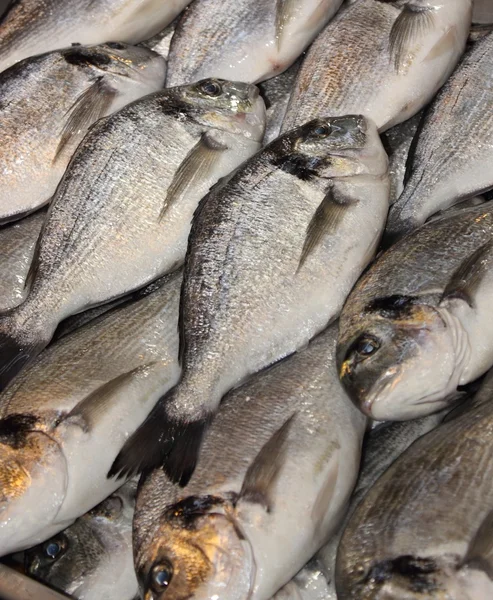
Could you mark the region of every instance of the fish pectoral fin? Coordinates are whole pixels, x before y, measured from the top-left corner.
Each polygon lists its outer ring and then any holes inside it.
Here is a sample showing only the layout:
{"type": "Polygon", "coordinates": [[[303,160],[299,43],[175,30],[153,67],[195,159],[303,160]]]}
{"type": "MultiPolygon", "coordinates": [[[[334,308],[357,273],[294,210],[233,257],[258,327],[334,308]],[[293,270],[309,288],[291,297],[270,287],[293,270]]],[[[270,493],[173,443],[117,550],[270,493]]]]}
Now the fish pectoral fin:
{"type": "Polygon", "coordinates": [[[442,297],[442,301],[448,299],[459,299],[464,301],[473,309],[475,304],[474,298],[482,282],[492,273],[493,259],[493,241],[489,241],[475,251],[463,261],[453,275],[445,289],[442,297]]]}
{"type": "Polygon", "coordinates": [[[491,580],[493,580],[493,510],[487,514],[469,545],[468,549],[463,562],[463,565],[484,571],[491,580]]]}
{"type": "Polygon", "coordinates": [[[404,5],[400,14],[394,23],[391,30],[389,40],[389,46],[390,56],[396,71],[400,71],[407,53],[411,52],[417,41],[425,35],[434,26],[434,15],[435,9],[431,7],[422,6],[414,2],[409,2],[404,5]]]}
{"type": "Polygon", "coordinates": [[[272,493],[287,454],[289,433],[291,427],[296,413],[293,413],[285,422],[271,437],[263,446],[248,469],[246,473],[238,499],[241,499],[262,505],[270,513],[273,505],[272,493]]]}
{"type": "Polygon", "coordinates": [[[277,50],[279,51],[282,45],[284,35],[284,31],[286,26],[292,18],[294,14],[294,10],[297,4],[295,0],[276,0],[276,7],[275,30],[275,35],[277,50]]]}
{"type": "Polygon", "coordinates": [[[76,139],[81,140],[92,123],[99,119],[106,113],[118,92],[105,81],[104,77],[99,77],[94,83],[79,96],[67,113],[68,118],[63,128],[60,141],[57,148],[53,162],[56,162],[67,145],[76,139]]]}
{"type": "Polygon", "coordinates": [[[310,255],[319,245],[324,237],[335,232],[347,211],[356,201],[343,195],[333,186],[323,199],[321,203],[316,210],[307,228],[303,247],[297,271],[299,271],[310,255]]]}
{"type": "Polygon", "coordinates": [[[338,446],[334,450],[328,462],[328,467],[325,476],[325,480],[315,500],[311,513],[311,517],[314,527],[315,532],[319,531],[329,511],[334,495],[339,472],[340,446],[338,446]]]}
{"type": "Polygon", "coordinates": [[[163,219],[168,209],[185,194],[196,186],[201,179],[202,181],[220,158],[223,152],[229,149],[227,145],[215,139],[211,132],[204,132],[197,143],[190,151],[178,168],[168,189],[159,217],[160,222],[163,219]]]}

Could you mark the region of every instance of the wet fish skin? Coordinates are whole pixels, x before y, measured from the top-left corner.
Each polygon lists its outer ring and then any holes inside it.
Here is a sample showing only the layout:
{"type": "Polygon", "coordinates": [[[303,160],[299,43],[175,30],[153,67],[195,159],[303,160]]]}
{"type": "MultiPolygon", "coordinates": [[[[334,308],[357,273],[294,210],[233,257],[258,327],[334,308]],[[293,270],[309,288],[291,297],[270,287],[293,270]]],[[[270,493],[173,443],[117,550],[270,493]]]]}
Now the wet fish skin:
{"type": "Polygon", "coordinates": [[[492,427],[492,381],[490,377],[481,390],[481,402],[475,401],[413,444],[381,477],[355,511],[343,536],[337,557],[336,582],[338,597],[342,600],[415,600],[422,599],[478,600],[491,597],[493,586],[486,572],[491,566],[491,511],[493,507],[493,495],[489,484],[493,461],[490,442],[492,427]],[[482,593],[477,592],[484,585],[482,593]]]}
{"type": "Polygon", "coordinates": [[[353,289],[342,312],[338,356],[340,376],[354,402],[367,414],[378,420],[404,420],[431,413],[447,405],[457,386],[473,381],[487,371],[493,361],[490,339],[489,295],[491,258],[489,245],[493,226],[493,214],[487,202],[477,207],[449,212],[435,219],[401,240],[379,258],[353,289]]]}
{"type": "Polygon", "coordinates": [[[261,0],[228,0],[218,3],[213,0],[200,0],[190,5],[180,18],[170,46],[167,86],[183,85],[206,77],[217,77],[257,83],[281,73],[293,63],[340,7],[342,0],[300,0],[294,4],[291,0],[279,0],[268,2],[261,0]]]}
{"type": "Polygon", "coordinates": [[[0,74],[0,135],[3,141],[0,150],[1,169],[0,174],[0,224],[21,218],[49,201],[62,177],[72,155],[90,126],[98,119],[120,109],[126,104],[161,88],[164,83],[166,64],[163,58],[148,49],[117,43],[90,47],[74,47],[29,58],[0,74]]]}
{"type": "Polygon", "coordinates": [[[161,91],[141,99],[109,117],[98,121],[78,148],[57,190],[38,244],[30,275],[31,290],[23,303],[0,319],[0,388],[4,387],[16,373],[47,345],[60,321],[73,314],[130,292],[175,269],[183,262],[192,216],[199,201],[212,185],[257,151],[264,132],[265,107],[256,87],[249,84],[212,80],[205,80],[196,84],[161,91]]]}
{"type": "Polygon", "coordinates": [[[419,0],[411,2],[382,2],[375,0],[364,0],[347,4],[319,35],[308,51],[298,75],[282,127],[285,131],[320,115],[336,115],[360,113],[374,121],[381,132],[413,116],[429,102],[447,79],[464,51],[471,21],[471,0],[454,0],[450,2],[419,0]]]}
{"type": "Polygon", "coordinates": [[[132,521],[134,510],[137,481],[131,480],[107,499],[77,520],[69,528],[35,547],[25,551],[25,565],[27,574],[52,587],[77,598],[104,598],[104,600],[134,600],[138,595],[138,586],[133,565],[132,542],[132,521]]]}
{"type": "Polygon", "coordinates": [[[126,444],[110,473],[139,471],[162,464],[172,479],[185,483],[193,471],[203,434],[214,414],[223,395],[253,373],[302,347],[336,317],[348,292],[375,252],[388,209],[387,158],[375,127],[359,115],[315,120],[280,137],[244,164],[228,179],[216,187],[204,198],[195,214],[187,253],[180,321],[183,378],[174,390],[162,398],[144,424],[126,444]]]}
{"type": "Polygon", "coordinates": [[[111,41],[133,43],[140,42],[154,35],[168,25],[191,0],[174,0],[163,2],[159,0],[97,0],[80,0],[75,7],[70,0],[16,0],[2,18],[0,24],[0,72],[26,58],[42,53],[67,47],[74,43],[89,45],[105,43],[111,41]]]}
{"type": "Polygon", "coordinates": [[[334,363],[334,354],[337,325],[333,325],[301,351],[270,369],[256,375],[242,387],[227,395],[206,437],[196,470],[185,489],[172,484],[160,468],[143,477],[138,493],[134,521],[135,566],[143,595],[154,599],[191,597],[197,600],[206,598],[266,600],[294,575],[337,526],[356,479],[365,420],[351,405],[339,383],[334,363]],[[172,575],[166,590],[152,582],[166,571],[172,575]]]}
{"type": "Polygon", "coordinates": [[[475,196],[492,187],[493,141],[493,120],[488,108],[493,100],[493,86],[490,75],[493,67],[493,31],[474,44],[426,112],[417,139],[415,148],[409,159],[407,182],[403,193],[390,212],[386,233],[389,242],[416,228],[433,214],[469,197],[475,196]]]}
{"type": "Polygon", "coordinates": [[[114,310],[60,340],[42,353],[29,368],[22,372],[0,398],[0,554],[4,555],[43,542],[65,528],[120,487],[121,481],[107,479],[106,474],[125,439],[146,416],[163,391],[176,383],[179,377],[177,325],[181,275],[178,271],[158,290],[139,301],[114,310]]]}
{"type": "Polygon", "coordinates": [[[0,310],[4,311],[21,303],[27,294],[27,290],[25,286],[27,276],[34,252],[37,240],[46,216],[46,211],[42,210],[13,224],[0,229],[0,280],[2,284],[0,292],[0,310]]]}

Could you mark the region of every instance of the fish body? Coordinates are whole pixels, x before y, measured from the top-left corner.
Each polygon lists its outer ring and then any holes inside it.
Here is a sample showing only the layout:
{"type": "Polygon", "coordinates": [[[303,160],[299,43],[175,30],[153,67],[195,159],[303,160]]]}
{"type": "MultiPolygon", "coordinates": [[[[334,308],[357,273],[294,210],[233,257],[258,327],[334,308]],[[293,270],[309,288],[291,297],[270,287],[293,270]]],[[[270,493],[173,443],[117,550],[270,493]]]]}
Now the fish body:
{"type": "Polygon", "coordinates": [[[381,2],[377,0],[362,0],[348,3],[318,36],[308,51],[296,80],[283,124],[282,132],[321,115],[337,115],[361,113],[375,122],[379,130],[383,131],[413,116],[426,105],[445,82],[457,63],[464,50],[471,22],[471,0],[452,0],[447,2],[422,0],[403,2],[381,2]]]}
{"type": "Polygon", "coordinates": [[[336,571],[336,586],[339,600],[485,600],[493,594],[493,585],[488,575],[492,564],[493,531],[492,524],[493,490],[490,484],[493,461],[492,447],[490,442],[493,425],[492,381],[490,376],[480,391],[481,401],[474,400],[469,407],[458,409],[458,414],[449,416],[443,424],[418,440],[378,479],[352,516],[342,538],[338,553],[336,571]]]}
{"type": "Polygon", "coordinates": [[[75,521],[73,525],[37,546],[26,551],[25,558],[26,571],[29,575],[50,586],[76,598],[106,600],[134,600],[138,595],[138,586],[133,565],[132,542],[132,521],[135,503],[136,481],[130,481],[100,504],[75,521]]]}
{"type": "Polygon", "coordinates": [[[150,50],[121,43],[111,43],[92,47],[79,46],[51,52],[27,59],[0,74],[0,134],[2,141],[0,149],[0,224],[20,218],[48,202],[53,195],[73,153],[89,128],[96,120],[121,108],[126,104],[163,87],[166,68],[164,59],[150,50]]]}
{"type": "Polygon", "coordinates": [[[250,375],[299,349],[336,317],[348,292],[375,252],[388,209],[387,159],[375,127],[360,116],[347,116],[313,121],[280,137],[244,164],[204,198],[195,214],[187,254],[181,308],[181,349],[183,377],[178,386],[160,401],[144,424],[125,446],[111,472],[133,472],[163,463],[173,480],[186,481],[193,471],[203,432],[214,415],[223,395],[250,375]]]}
{"type": "Polygon", "coordinates": [[[342,312],[338,350],[338,362],[342,381],[361,410],[378,420],[403,420],[441,410],[456,393],[457,386],[471,382],[488,370],[492,363],[490,301],[491,239],[493,223],[491,208],[486,203],[477,207],[453,211],[431,221],[397,243],[381,256],[355,286],[342,312]]]}
{"type": "Polygon", "coordinates": [[[228,0],[218,3],[213,0],[198,0],[192,4],[179,20],[170,47],[167,86],[183,85],[207,77],[216,77],[251,82],[258,82],[279,74],[293,63],[340,7],[342,0],[279,0],[266,2],[262,0],[228,0]]]}
{"type": "Polygon", "coordinates": [[[351,405],[340,386],[334,364],[336,326],[333,325],[300,352],[251,379],[248,383],[228,395],[206,437],[197,468],[185,489],[170,482],[160,468],[143,478],[139,489],[134,520],[134,548],[136,569],[143,596],[152,599],[205,598],[267,600],[303,566],[338,524],[356,479],[365,420],[351,405]],[[158,584],[167,573],[169,581],[167,587],[158,584]]]}
{"type": "Polygon", "coordinates": [[[0,25],[0,72],[26,58],[42,53],[67,47],[74,43],[87,45],[100,44],[113,41],[133,44],[151,37],[168,25],[191,0],[97,0],[79,0],[75,6],[70,0],[16,0],[3,16],[0,25]]]}
{"type": "Polygon", "coordinates": [[[153,294],[109,312],[82,328],[62,338],[39,356],[28,369],[21,373],[0,398],[0,554],[5,554],[38,544],[62,530],[117,489],[122,482],[106,479],[106,473],[124,441],[146,416],[164,389],[175,384],[179,377],[177,324],[181,274],[177,272],[153,294]]]}
{"type": "Polygon", "coordinates": [[[493,118],[489,109],[493,101],[493,31],[474,44],[426,112],[412,153],[409,159],[407,178],[404,192],[392,208],[386,233],[390,241],[417,227],[433,214],[462,200],[476,195],[493,187],[492,167],[493,163],[493,118]]]}
{"type": "Polygon", "coordinates": [[[27,294],[26,279],[33,256],[37,240],[46,216],[46,211],[42,210],[9,226],[0,229],[0,279],[1,283],[0,296],[0,310],[4,311],[21,303],[27,294]]]}
{"type": "Polygon", "coordinates": [[[30,274],[30,290],[24,303],[0,319],[0,351],[3,361],[0,371],[1,388],[49,342],[59,322],[66,317],[130,292],[175,269],[183,262],[191,220],[200,199],[216,181],[258,150],[264,129],[265,108],[256,86],[210,79],[197,84],[166,90],[149,95],[96,124],[77,150],[55,194],[37,248],[30,274]]]}

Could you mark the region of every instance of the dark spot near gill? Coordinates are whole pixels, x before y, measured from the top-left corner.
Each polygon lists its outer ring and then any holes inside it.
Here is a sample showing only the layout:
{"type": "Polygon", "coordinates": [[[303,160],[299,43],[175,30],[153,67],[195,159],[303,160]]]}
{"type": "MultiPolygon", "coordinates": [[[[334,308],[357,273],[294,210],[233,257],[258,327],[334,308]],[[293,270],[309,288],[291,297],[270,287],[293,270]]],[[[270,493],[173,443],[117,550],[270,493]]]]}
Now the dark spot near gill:
{"type": "Polygon", "coordinates": [[[77,66],[86,66],[91,65],[97,67],[103,66],[108,64],[112,61],[108,55],[87,50],[81,47],[73,47],[64,54],[65,60],[70,64],[77,66]]]}
{"type": "Polygon", "coordinates": [[[309,180],[317,176],[317,169],[322,161],[318,158],[305,156],[301,154],[289,154],[274,159],[273,164],[282,170],[297,177],[302,180],[309,180]]]}
{"type": "Polygon", "coordinates": [[[173,505],[164,512],[163,517],[169,521],[175,521],[181,526],[193,529],[195,520],[200,517],[208,513],[212,507],[225,505],[225,498],[209,495],[206,496],[190,496],[180,501],[173,505]]]}
{"type": "Polygon", "coordinates": [[[411,315],[412,311],[412,307],[415,303],[417,299],[416,298],[402,295],[392,295],[387,297],[377,298],[368,303],[365,308],[366,311],[379,313],[382,317],[390,319],[400,317],[400,318],[411,315]]]}
{"type": "Polygon", "coordinates": [[[25,414],[13,414],[0,420],[0,442],[8,445],[14,448],[18,448],[24,445],[26,441],[27,434],[33,430],[39,419],[33,415],[25,414]]]}
{"type": "Polygon", "coordinates": [[[428,593],[438,589],[436,582],[432,575],[437,571],[437,566],[434,560],[429,558],[421,558],[408,555],[404,555],[391,560],[387,560],[381,561],[373,565],[364,581],[380,585],[392,578],[400,577],[405,578],[410,590],[416,593],[428,593]]]}

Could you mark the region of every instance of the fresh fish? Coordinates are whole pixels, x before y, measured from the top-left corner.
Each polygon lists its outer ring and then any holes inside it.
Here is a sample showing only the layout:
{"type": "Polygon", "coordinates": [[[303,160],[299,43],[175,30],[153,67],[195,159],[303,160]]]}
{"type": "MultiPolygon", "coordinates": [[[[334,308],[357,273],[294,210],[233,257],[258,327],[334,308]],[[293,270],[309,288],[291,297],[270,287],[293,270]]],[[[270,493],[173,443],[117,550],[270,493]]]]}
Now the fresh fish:
{"type": "Polygon", "coordinates": [[[490,246],[493,233],[493,212],[489,202],[477,207],[452,212],[430,222],[400,241],[381,256],[355,286],[342,312],[338,353],[340,376],[348,391],[361,410],[377,420],[402,420],[427,414],[445,407],[458,386],[473,381],[488,370],[493,363],[491,303],[493,269],[490,246]]]}
{"type": "Polygon", "coordinates": [[[4,600],[25,600],[29,599],[42,600],[67,600],[66,596],[48,588],[33,580],[21,573],[1,563],[0,564],[0,597],[4,600]]]}
{"type": "Polygon", "coordinates": [[[111,472],[131,473],[163,464],[173,480],[185,483],[193,472],[203,433],[215,413],[223,395],[253,373],[302,347],[336,317],[350,289],[376,251],[388,209],[387,159],[375,127],[360,115],[315,120],[280,137],[248,161],[223,183],[216,186],[202,201],[195,215],[187,255],[181,304],[181,355],[183,375],[179,385],[161,399],[143,426],[125,445],[111,472]]]}
{"type": "Polygon", "coordinates": [[[9,226],[0,228],[0,310],[4,311],[21,303],[27,294],[26,279],[33,256],[38,237],[46,217],[46,210],[41,210],[35,214],[9,226]]]}
{"type": "Polygon", "coordinates": [[[17,219],[47,203],[53,195],[73,153],[89,128],[100,117],[107,115],[140,97],[160,89],[164,83],[166,64],[163,58],[150,50],[119,43],[111,43],[99,46],[89,47],[76,46],[65,50],[55,51],[23,61],[0,75],[0,164],[0,224],[17,219]]]}
{"type": "Polygon", "coordinates": [[[177,23],[177,18],[172,22],[167,27],[157,34],[148,40],[139,44],[159,54],[167,60],[169,53],[169,49],[172,37],[175,31],[177,23]]]}
{"type": "Polygon", "coordinates": [[[493,427],[493,385],[490,376],[479,393],[481,400],[475,400],[469,408],[452,415],[439,427],[414,443],[381,477],[355,511],[344,533],[338,552],[336,572],[337,593],[340,600],[484,600],[493,597],[493,584],[490,578],[493,564],[493,488],[490,483],[493,470],[493,447],[490,440],[493,427]]]}
{"type": "Polygon", "coordinates": [[[121,482],[107,479],[106,474],[123,442],[147,415],[163,390],[175,384],[179,378],[177,325],[181,275],[176,272],[161,288],[139,301],[114,310],[60,340],[42,353],[30,367],[20,374],[0,398],[0,555],[26,548],[42,542],[69,526],[77,518],[99,503],[120,486],[121,482]]]}
{"type": "Polygon", "coordinates": [[[125,42],[133,44],[147,39],[167,26],[191,0],[109,0],[80,0],[74,5],[72,0],[17,0],[11,2],[8,12],[1,17],[0,30],[0,72],[21,60],[38,54],[67,47],[74,43],[89,45],[100,44],[111,41],[125,42]]]}
{"type": "Polygon", "coordinates": [[[133,565],[132,542],[132,521],[135,503],[136,481],[130,481],[111,496],[79,519],[67,529],[25,553],[26,573],[52,587],[79,599],[110,600],[133,600],[138,597],[138,586],[133,565]]]}
{"type": "Polygon", "coordinates": [[[94,125],[76,152],[56,192],[40,238],[30,273],[30,291],[24,303],[0,319],[0,384],[1,388],[50,341],[59,322],[70,315],[129,292],[176,268],[183,262],[193,211],[211,186],[259,149],[264,130],[265,106],[254,85],[208,79],[193,85],[169,89],[148,96],[94,125]]]}
{"type": "Polygon", "coordinates": [[[464,199],[481,193],[493,187],[493,115],[490,109],[493,102],[493,32],[474,44],[455,72],[426,112],[413,150],[410,155],[404,193],[392,208],[386,233],[388,240],[392,241],[423,223],[429,216],[464,199]]]}
{"type": "Polygon", "coordinates": [[[227,396],[206,438],[196,470],[185,490],[171,483],[160,468],[144,478],[138,493],[134,521],[134,551],[136,571],[144,597],[155,600],[183,598],[229,600],[267,600],[303,566],[336,527],[345,509],[357,476],[365,420],[352,406],[339,383],[334,360],[337,326],[333,325],[302,351],[250,380],[246,385],[227,396]]]}
{"type": "Polygon", "coordinates": [[[271,0],[267,2],[263,0],[196,0],[183,14],[178,23],[170,47],[167,81],[168,86],[182,85],[207,77],[216,77],[251,82],[259,82],[279,74],[293,63],[340,7],[342,0],[271,0]]]}
{"type": "Polygon", "coordinates": [[[471,22],[471,0],[417,0],[401,1],[360,0],[349,3],[319,35],[308,51],[296,80],[283,124],[282,131],[287,130],[319,115],[341,115],[349,113],[360,113],[372,119],[381,132],[410,118],[426,105],[445,82],[457,63],[464,50],[471,22]]]}

